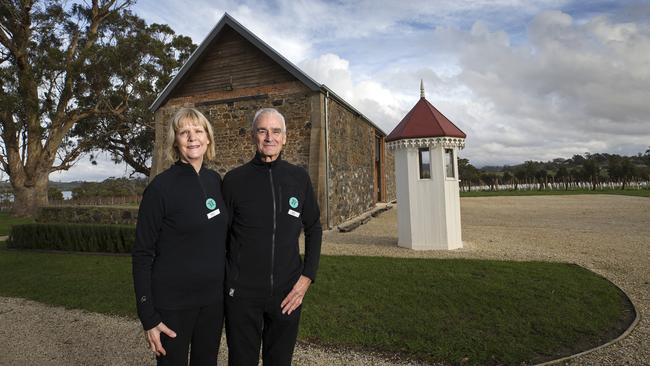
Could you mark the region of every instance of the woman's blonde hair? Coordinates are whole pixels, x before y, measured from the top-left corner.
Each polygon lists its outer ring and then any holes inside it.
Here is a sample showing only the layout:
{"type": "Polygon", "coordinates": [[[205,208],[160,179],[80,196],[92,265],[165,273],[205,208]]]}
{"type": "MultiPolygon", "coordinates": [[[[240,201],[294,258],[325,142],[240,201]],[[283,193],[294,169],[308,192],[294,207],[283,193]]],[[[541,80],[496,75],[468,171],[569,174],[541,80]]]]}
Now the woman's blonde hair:
{"type": "Polygon", "coordinates": [[[209,160],[213,160],[216,154],[215,149],[214,133],[211,125],[205,116],[201,112],[194,108],[182,108],[178,110],[170,121],[170,125],[167,130],[167,134],[165,140],[165,154],[167,159],[174,162],[180,159],[180,154],[175,142],[176,134],[180,128],[184,126],[187,123],[203,127],[207,134],[209,143],[206,151],[204,155],[204,159],[209,160]]]}

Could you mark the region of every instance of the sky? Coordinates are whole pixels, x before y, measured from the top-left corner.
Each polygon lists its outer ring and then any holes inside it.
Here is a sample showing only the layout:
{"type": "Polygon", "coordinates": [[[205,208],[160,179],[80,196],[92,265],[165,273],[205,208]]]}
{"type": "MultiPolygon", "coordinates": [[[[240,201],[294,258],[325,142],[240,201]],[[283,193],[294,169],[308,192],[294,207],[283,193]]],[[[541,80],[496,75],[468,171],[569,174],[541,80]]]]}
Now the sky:
{"type": "MultiPolygon", "coordinates": [[[[646,152],[650,145],[650,1],[490,0],[373,1],[236,1],[224,0],[162,1],[140,0],[133,8],[134,13],[151,23],[166,23],[177,33],[189,36],[199,45],[226,12],[318,82],[326,85],[374,122],[388,134],[419,100],[421,79],[424,83],[427,100],[467,134],[466,147],[459,154],[475,166],[517,164],[529,160],[543,161],[587,153],[611,153],[630,155],[646,152]]],[[[84,158],[68,172],[51,174],[51,180],[95,180],[128,174],[129,170],[104,158],[95,167],[84,158]]]]}

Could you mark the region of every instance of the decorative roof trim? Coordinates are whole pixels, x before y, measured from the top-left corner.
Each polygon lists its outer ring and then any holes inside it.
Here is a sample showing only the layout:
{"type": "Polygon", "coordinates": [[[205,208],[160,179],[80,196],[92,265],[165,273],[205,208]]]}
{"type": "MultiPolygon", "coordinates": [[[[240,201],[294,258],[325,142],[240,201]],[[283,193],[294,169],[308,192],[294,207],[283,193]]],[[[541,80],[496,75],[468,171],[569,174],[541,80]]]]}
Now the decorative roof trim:
{"type": "Polygon", "coordinates": [[[387,143],[387,147],[392,150],[409,148],[432,147],[442,146],[444,148],[456,148],[463,149],[465,145],[465,138],[447,137],[429,137],[427,138],[421,138],[403,139],[392,141],[387,143]]]}

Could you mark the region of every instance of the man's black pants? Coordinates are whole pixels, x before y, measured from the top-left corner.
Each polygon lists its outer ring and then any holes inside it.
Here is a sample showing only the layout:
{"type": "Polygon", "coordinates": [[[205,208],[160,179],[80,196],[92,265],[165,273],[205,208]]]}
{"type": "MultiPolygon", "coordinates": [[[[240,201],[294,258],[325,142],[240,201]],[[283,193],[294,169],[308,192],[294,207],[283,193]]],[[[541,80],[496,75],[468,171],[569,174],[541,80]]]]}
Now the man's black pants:
{"type": "Polygon", "coordinates": [[[157,366],[186,366],[188,361],[188,351],[191,345],[190,366],[216,366],[221,337],[223,322],[223,301],[217,304],[197,308],[178,310],[157,309],[165,325],[176,333],[176,338],[171,338],[161,333],[161,343],[166,352],[166,356],[157,357],[157,366]]]}
{"type": "Polygon", "coordinates": [[[280,305],[285,296],[276,296],[264,298],[246,298],[226,296],[225,304],[226,316],[226,333],[229,352],[229,366],[258,366],[260,346],[262,344],[262,357],[264,366],[290,366],[297,337],[300,317],[301,307],[293,311],[290,315],[282,314],[280,305]]]}

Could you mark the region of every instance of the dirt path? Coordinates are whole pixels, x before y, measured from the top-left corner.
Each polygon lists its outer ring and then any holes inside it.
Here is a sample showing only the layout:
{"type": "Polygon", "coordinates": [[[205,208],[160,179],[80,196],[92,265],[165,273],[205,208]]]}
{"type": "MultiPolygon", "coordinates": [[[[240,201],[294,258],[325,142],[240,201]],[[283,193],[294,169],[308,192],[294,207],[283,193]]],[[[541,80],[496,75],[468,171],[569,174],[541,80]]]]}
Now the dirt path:
{"type": "MultiPolygon", "coordinates": [[[[623,341],[578,359],[572,365],[650,365],[650,210],[650,199],[619,196],[584,195],[573,196],[467,198],[461,200],[464,248],[456,251],[417,252],[396,247],[397,218],[395,209],[388,211],[350,233],[329,232],[325,235],[324,254],[452,258],[450,257],[557,261],[578,263],[606,277],[626,291],[632,299],[643,317],[636,329],[623,341]]],[[[132,365],[153,364],[153,359],[145,349],[140,327],[136,321],[84,312],[50,307],[20,299],[0,298],[0,365],[132,365]]],[[[338,352],[299,344],[294,359],[296,365],[390,365],[405,364],[371,355],[352,352],[338,352]]],[[[221,362],[225,361],[225,350],[222,345],[221,362]]]]}

